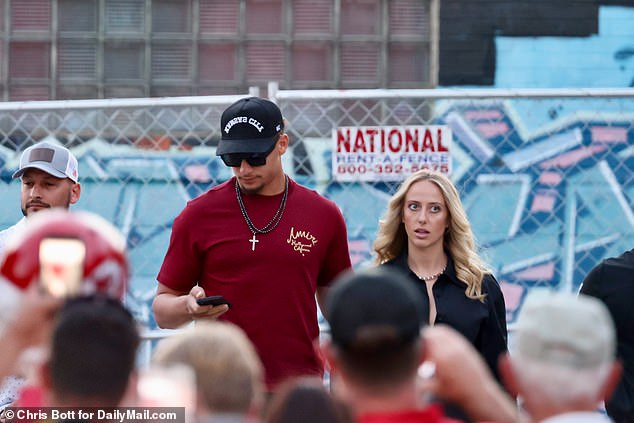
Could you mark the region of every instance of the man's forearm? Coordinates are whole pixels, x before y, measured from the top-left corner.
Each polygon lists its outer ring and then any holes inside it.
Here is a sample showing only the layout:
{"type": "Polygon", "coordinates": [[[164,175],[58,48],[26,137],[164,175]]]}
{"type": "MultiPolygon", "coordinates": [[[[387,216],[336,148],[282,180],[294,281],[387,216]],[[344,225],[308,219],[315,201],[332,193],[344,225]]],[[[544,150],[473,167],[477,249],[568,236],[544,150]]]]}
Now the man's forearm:
{"type": "Polygon", "coordinates": [[[1,356],[0,354],[0,381],[4,379],[7,376],[13,373],[14,366],[18,358],[24,349],[24,345],[22,345],[18,339],[14,338],[11,335],[7,334],[0,337],[0,342],[3,346],[3,351],[1,356]]]}
{"type": "Polygon", "coordinates": [[[517,405],[511,397],[500,387],[493,381],[485,382],[477,389],[478,394],[473,397],[466,400],[460,404],[464,410],[473,420],[484,421],[494,421],[498,423],[516,423],[522,421],[517,405]]]}
{"type": "Polygon", "coordinates": [[[153,308],[155,320],[159,327],[166,329],[173,329],[178,328],[192,321],[192,317],[187,310],[187,299],[188,295],[179,295],[181,296],[163,293],[156,296],[153,302],[153,308]]]}

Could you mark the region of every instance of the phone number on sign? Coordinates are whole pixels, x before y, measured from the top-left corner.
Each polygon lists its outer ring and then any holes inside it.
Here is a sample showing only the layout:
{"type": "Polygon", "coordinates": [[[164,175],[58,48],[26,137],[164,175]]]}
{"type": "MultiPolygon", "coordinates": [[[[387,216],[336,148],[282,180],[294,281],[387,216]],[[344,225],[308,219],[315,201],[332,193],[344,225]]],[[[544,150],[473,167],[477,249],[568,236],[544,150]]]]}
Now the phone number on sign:
{"type": "Polygon", "coordinates": [[[394,164],[376,164],[372,165],[360,164],[339,164],[336,168],[336,172],[341,175],[355,175],[376,174],[380,175],[391,174],[410,174],[422,169],[427,169],[444,173],[448,173],[449,169],[449,163],[433,163],[431,164],[414,164],[410,165],[394,164]]]}

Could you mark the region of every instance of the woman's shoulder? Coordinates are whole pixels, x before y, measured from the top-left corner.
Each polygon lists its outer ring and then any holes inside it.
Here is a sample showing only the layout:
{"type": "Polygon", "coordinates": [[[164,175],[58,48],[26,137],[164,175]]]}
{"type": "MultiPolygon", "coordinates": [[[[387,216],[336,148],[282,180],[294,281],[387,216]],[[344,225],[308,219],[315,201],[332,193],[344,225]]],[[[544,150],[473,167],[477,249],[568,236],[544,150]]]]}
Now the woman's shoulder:
{"type": "Polygon", "coordinates": [[[501,288],[497,280],[493,274],[488,272],[483,275],[482,282],[483,292],[490,294],[497,294],[501,295],[502,293],[501,288]]]}
{"type": "Polygon", "coordinates": [[[402,251],[400,254],[386,261],[381,263],[380,266],[388,266],[392,268],[397,267],[395,268],[400,268],[403,270],[409,270],[409,266],[407,264],[407,260],[406,253],[405,255],[402,251]]]}

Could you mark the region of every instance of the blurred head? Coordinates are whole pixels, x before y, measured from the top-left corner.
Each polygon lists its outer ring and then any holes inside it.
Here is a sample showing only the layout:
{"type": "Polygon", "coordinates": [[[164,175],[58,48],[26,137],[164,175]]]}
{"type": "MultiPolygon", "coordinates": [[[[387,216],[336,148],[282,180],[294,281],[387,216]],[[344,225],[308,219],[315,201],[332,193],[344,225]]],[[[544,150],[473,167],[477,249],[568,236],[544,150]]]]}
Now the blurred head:
{"type": "Polygon", "coordinates": [[[348,272],[341,276],[329,293],[327,301],[328,319],[330,325],[331,343],[332,350],[329,354],[343,377],[351,384],[366,389],[378,390],[389,389],[414,379],[422,357],[422,343],[420,335],[421,328],[429,311],[418,290],[398,270],[378,267],[357,272],[348,272]]]}
{"type": "Polygon", "coordinates": [[[560,407],[564,409],[573,409],[581,404],[594,407],[602,400],[606,388],[606,384],[613,375],[616,349],[615,330],[610,314],[604,304],[595,298],[570,294],[559,293],[550,295],[536,295],[528,298],[521,310],[518,318],[511,351],[501,368],[505,381],[527,401],[527,410],[531,411],[536,403],[541,407],[560,407]]]}
{"type": "Polygon", "coordinates": [[[67,149],[57,144],[46,142],[41,142],[28,148],[22,153],[18,170],[13,174],[13,178],[21,178],[21,209],[24,216],[29,216],[38,211],[55,207],[67,208],[78,201],[81,193],[81,187],[78,181],[78,162],[74,155],[67,149]]]}
{"type": "Polygon", "coordinates": [[[222,135],[216,151],[226,165],[231,167],[244,193],[262,193],[266,186],[282,173],[281,157],[285,152],[288,146],[288,137],[284,132],[284,123],[280,109],[271,101],[256,97],[249,97],[238,100],[227,108],[221,116],[221,123],[222,135]]]}
{"type": "Polygon", "coordinates": [[[345,404],[333,397],[325,387],[321,378],[313,377],[302,377],[295,379],[291,379],[281,385],[273,397],[266,413],[264,423],[294,423],[298,422],[307,423],[353,423],[353,418],[351,412],[345,404]]]}
{"type": "Polygon", "coordinates": [[[122,300],[126,292],[129,275],[128,260],[126,254],[126,240],[112,224],[95,214],[84,212],[72,212],[62,209],[51,209],[37,214],[10,237],[0,258],[0,320],[10,318],[17,303],[24,290],[35,283],[47,294],[66,298],[75,296],[100,295],[122,300]]]}
{"type": "Polygon", "coordinates": [[[153,358],[153,362],[164,367],[181,364],[191,367],[196,375],[197,387],[202,405],[201,412],[246,414],[259,407],[263,388],[263,368],[255,349],[243,331],[231,323],[214,321],[210,322],[198,321],[195,326],[189,328],[183,332],[162,340],[156,347],[153,358]]]}
{"type": "Polygon", "coordinates": [[[44,379],[52,394],[53,400],[57,405],[76,406],[85,405],[115,407],[120,403],[126,391],[130,377],[134,369],[139,338],[136,326],[132,316],[118,300],[101,296],[78,297],[67,300],[58,313],[53,333],[49,359],[44,371],[44,379]]]}

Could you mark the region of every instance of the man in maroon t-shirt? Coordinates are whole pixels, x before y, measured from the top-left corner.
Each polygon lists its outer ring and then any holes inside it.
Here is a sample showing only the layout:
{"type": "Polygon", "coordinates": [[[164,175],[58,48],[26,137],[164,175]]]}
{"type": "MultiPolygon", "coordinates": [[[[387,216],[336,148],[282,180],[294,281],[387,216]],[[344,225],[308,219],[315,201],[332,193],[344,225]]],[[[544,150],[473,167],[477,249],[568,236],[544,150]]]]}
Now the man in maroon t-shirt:
{"type": "Polygon", "coordinates": [[[235,176],[189,202],[174,222],[169,247],[157,278],[159,283],[153,306],[157,325],[166,328],[175,328],[197,319],[224,319],[239,325],[253,342],[265,367],[267,386],[271,389],[288,377],[299,375],[322,375],[323,367],[312,345],[319,334],[315,294],[322,310],[327,289],[339,273],[351,267],[344,219],[336,204],[290,179],[283,171],[282,157],[290,144],[280,109],[273,103],[261,98],[251,97],[239,100],[224,110],[221,119],[222,136],[216,152],[227,166],[231,167],[235,176]],[[222,295],[231,305],[201,306],[195,300],[212,295],[222,295]]]}

